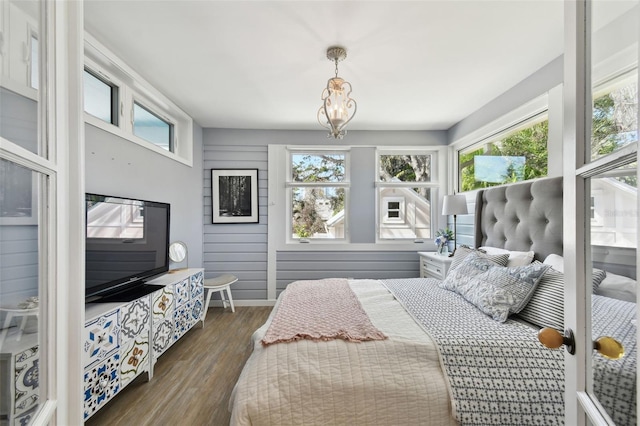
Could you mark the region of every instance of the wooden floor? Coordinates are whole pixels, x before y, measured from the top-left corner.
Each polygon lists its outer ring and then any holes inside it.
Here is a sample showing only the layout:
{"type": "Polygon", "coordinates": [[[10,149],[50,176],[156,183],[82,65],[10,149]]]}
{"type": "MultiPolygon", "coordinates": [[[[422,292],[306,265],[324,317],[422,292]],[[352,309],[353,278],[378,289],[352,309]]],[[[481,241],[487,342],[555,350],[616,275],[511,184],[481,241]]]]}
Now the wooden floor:
{"type": "Polygon", "coordinates": [[[250,338],[253,332],[266,321],[272,307],[236,307],[234,314],[227,308],[214,307],[209,309],[204,329],[198,324],[161,356],[155,365],[153,379],[148,383],[146,373],[138,377],[84,424],[91,426],[102,425],[194,425],[229,425],[228,403],[231,391],[252,349],[250,338]]]}

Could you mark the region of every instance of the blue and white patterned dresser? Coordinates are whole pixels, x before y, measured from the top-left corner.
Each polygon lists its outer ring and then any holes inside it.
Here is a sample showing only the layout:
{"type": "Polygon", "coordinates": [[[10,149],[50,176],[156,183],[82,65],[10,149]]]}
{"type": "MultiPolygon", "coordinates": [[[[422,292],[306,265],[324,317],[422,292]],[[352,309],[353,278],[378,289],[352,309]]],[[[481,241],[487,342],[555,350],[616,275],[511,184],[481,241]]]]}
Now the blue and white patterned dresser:
{"type": "Polygon", "coordinates": [[[4,399],[10,403],[0,406],[0,424],[5,424],[2,419],[7,420],[6,424],[15,425],[28,424],[31,420],[39,403],[39,345],[37,333],[22,334],[20,341],[15,338],[5,340],[2,345],[0,356],[0,393],[8,396],[4,399]]]}
{"type": "Polygon", "coordinates": [[[86,312],[83,353],[84,361],[84,420],[90,417],[136,377],[144,372],[148,373],[149,381],[153,375],[153,367],[159,356],[196,324],[202,312],[203,300],[203,269],[192,268],[170,272],[147,283],[160,286],[155,292],[130,302],[122,303],[96,303],[87,305],[86,312]]]}

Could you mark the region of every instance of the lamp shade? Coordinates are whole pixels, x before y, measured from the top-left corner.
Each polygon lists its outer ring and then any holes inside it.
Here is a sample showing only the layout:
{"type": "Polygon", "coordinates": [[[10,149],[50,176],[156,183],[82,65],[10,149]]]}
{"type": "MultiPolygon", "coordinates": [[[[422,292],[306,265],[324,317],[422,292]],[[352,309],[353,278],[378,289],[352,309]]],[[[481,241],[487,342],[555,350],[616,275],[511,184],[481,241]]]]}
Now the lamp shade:
{"type": "Polygon", "coordinates": [[[466,197],[461,194],[456,194],[452,195],[448,195],[444,196],[442,215],[461,215],[468,214],[466,197]]]}

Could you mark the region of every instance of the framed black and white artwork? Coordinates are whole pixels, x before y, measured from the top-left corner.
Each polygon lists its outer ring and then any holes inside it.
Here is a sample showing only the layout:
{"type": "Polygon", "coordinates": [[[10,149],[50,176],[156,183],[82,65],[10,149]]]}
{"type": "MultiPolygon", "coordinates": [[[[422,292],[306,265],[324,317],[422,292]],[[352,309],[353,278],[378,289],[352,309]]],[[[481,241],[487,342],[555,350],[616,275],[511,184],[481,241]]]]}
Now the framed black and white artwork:
{"type": "Polygon", "coordinates": [[[229,223],[259,223],[258,206],[258,169],[211,169],[212,194],[212,223],[216,224],[229,223]]]}

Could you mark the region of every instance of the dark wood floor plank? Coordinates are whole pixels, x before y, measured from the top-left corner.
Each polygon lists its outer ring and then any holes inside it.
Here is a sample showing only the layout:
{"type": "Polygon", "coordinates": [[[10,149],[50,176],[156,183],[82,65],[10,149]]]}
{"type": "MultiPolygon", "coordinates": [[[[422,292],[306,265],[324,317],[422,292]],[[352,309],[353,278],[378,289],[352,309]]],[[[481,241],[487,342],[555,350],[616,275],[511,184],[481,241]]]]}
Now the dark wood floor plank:
{"type": "Polygon", "coordinates": [[[204,330],[198,324],[161,356],[155,366],[153,379],[148,383],[146,373],[137,378],[85,423],[89,426],[114,426],[179,425],[229,425],[228,401],[233,387],[252,348],[250,337],[255,330],[265,322],[272,307],[237,307],[234,314],[229,309],[209,308],[204,330]]]}

